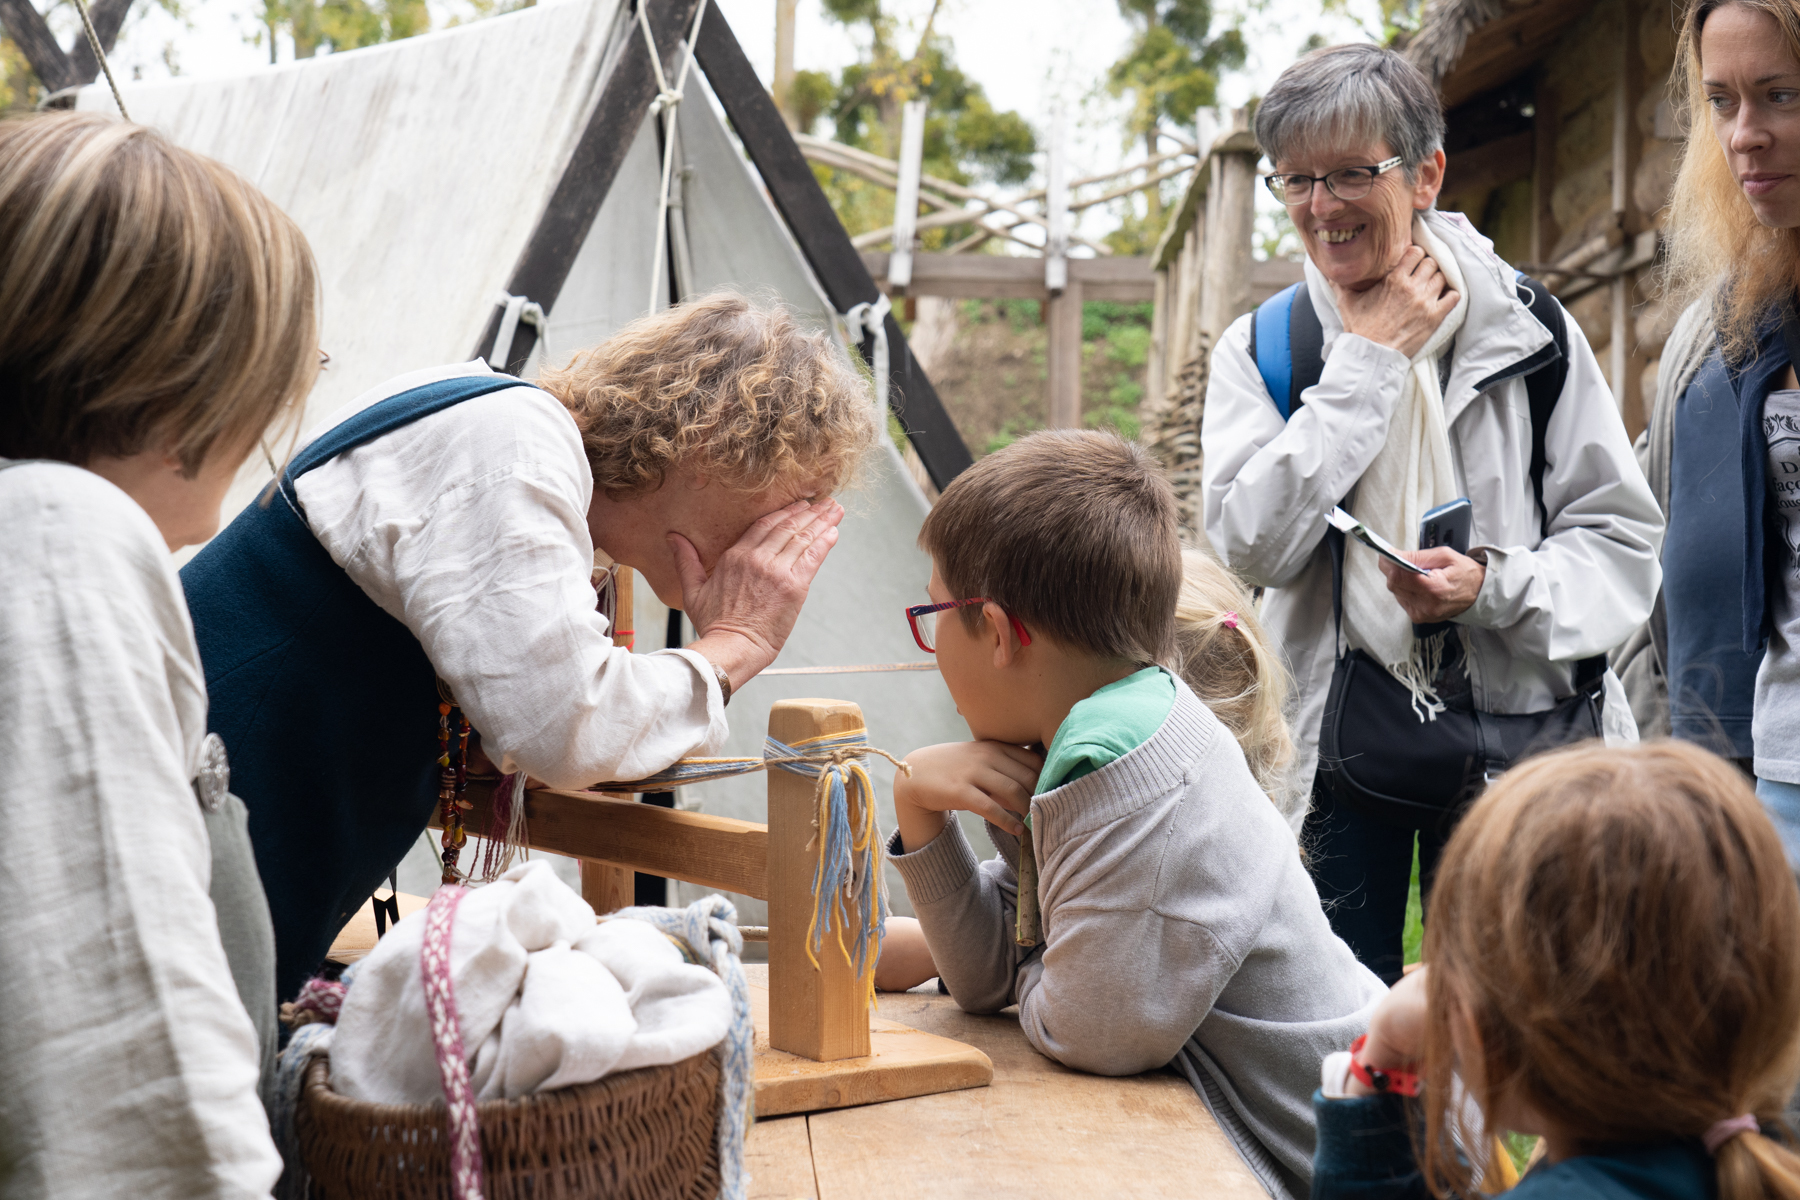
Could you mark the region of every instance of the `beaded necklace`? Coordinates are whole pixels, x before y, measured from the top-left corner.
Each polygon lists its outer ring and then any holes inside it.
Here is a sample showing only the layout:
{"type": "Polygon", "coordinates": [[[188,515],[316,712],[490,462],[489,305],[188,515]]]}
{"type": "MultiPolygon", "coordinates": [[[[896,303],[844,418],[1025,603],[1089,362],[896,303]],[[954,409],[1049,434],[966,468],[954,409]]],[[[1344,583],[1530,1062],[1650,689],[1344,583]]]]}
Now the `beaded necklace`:
{"type": "Polygon", "coordinates": [[[442,885],[460,884],[466,876],[456,865],[460,852],[466,841],[463,814],[472,808],[472,803],[466,799],[468,743],[471,729],[460,708],[448,699],[441,699],[439,706],[439,750],[440,780],[439,799],[442,828],[442,885]]]}

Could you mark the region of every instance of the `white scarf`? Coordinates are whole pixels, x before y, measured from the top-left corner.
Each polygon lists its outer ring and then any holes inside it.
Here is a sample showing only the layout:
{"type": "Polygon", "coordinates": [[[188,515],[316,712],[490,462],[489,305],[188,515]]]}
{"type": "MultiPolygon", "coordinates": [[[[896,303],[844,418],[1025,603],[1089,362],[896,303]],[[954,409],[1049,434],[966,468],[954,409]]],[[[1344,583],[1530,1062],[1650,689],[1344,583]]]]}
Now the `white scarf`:
{"type": "MultiPolygon", "coordinates": [[[[1460,299],[1412,361],[1405,389],[1393,411],[1385,442],[1357,484],[1352,512],[1357,519],[1396,546],[1416,550],[1418,525],[1426,511],[1461,495],[1453,465],[1437,362],[1464,322],[1469,304],[1464,276],[1450,248],[1430,231],[1422,216],[1414,216],[1413,240],[1436,264],[1460,299]]],[[[1389,589],[1375,552],[1355,540],[1347,538],[1343,586],[1344,626],[1348,643],[1373,657],[1410,690],[1421,721],[1444,710],[1433,685],[1442,661],[1443,633],[1422,641],[1413,637],[1412,622],[1389,589]]],[[[1327,287],[1321,300],[1335,311],[1335,298],[1327,287]]]]}

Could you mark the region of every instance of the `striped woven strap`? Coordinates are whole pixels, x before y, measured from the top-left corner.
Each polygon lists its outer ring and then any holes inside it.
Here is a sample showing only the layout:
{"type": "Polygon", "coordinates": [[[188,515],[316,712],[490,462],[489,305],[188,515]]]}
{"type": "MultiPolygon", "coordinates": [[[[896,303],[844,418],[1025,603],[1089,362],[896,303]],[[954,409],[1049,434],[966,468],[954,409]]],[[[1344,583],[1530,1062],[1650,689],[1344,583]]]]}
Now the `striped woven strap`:
{"type": "Polygon", "coordinates": [[[446,885],[436,891],[428,904],[421,961],[421,972],[436,1059],[445,1096],[451,1143],[452,1184],[454,1200],[484,1200],[479,1119],[464,1049],[451,974],[451,946],[455,912],[467,890],[459,885],[446,885]]]}

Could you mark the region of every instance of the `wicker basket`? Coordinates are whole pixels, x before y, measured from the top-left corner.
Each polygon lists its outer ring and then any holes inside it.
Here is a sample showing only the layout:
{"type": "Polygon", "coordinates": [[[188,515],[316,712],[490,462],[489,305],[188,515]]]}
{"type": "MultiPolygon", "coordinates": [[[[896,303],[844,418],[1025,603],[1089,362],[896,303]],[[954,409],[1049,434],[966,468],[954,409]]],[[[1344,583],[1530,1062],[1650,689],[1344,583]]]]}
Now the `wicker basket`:
{"type": "MultiPolygon", "coordinates": [[[[709,1200],[718,1194],[721,1182],[715,1134],[719,1097],[719,1068],[711,1050],[672,1065],[636,1070],[516,1100],[482,1102],[478,1108],[487,1200],[571,1200],[604,1197],[626,1200],[709,1200]]],[[[351,1100],[330,1090],[328,1059],[321,1056],[309,1066],[295,1125],[316,1200],[440,1200],[451,1195],[450,1147],[445,1108],[440,1105],[384,1105],[351,1100]]]]}

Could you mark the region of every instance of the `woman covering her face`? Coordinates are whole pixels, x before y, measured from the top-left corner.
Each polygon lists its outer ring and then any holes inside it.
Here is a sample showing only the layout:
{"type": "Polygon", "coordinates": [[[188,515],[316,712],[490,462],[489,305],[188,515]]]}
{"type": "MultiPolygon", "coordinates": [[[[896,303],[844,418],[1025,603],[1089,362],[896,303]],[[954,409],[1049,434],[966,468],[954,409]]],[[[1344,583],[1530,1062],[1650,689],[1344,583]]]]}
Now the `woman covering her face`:
{"type": "Polygon", "coordinates": [[[217,163],[173,146],[153,130],[97,115],[54,114],[0,121],[0,761],[0,819],[8,838],[0,891],[0,1194],[9,1197],[266,1196],[282,1169],[258,1095],[259,1064],[274,1063],[273,939],[238,800],[228,792],[225,754],[207,731],[208,702],[192,625],[169,552],[213,535],[226,489],[250,451],[309,391],[318,366],[315,266],[301,231],[256,189],[217,163]]]}
{"type": "MultiPolygon", "coordinates": [[[[642,319],[528,384],[477,361],[424,368],[378,385],[336,414],[294,453],[271,505],[249,508],[182,571],[212,698],[211,726],[229,747],[276,930],[278,994],[291,999],[319,965],[337,933],[443,809],[442,760],[461,757],[462,729],[499,770],[567,789],[649,776],[687,755],[709,753],[727,736],[726,702],[780,652],[844,514],[832,497],[880,431],[868,386],[830,335],[802,328],[789,313],[721,292],[642,319]],[[590,582],[597,552],[634,571],[699,634],[688,646],[640,654],[616,646],[590,582]]],[[[443,841],[446,877],[480,871],[451,830],[443,841]]]]}

